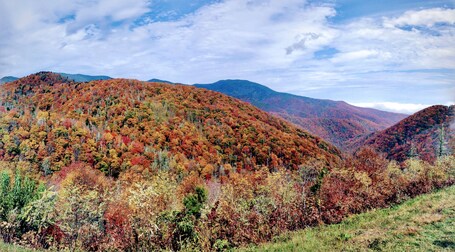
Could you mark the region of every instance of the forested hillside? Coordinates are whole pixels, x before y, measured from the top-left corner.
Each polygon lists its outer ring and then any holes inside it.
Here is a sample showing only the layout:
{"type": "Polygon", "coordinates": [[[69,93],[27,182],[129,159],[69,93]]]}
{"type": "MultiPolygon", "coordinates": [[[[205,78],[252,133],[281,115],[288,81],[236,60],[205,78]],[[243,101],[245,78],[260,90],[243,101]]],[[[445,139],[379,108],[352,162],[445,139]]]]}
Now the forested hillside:
{"type": "Polygon", "coordinates": [[[57,74],[42,72],[2,86],[0,99],[1,127],[3,137],[0,147],[0,157],[4,160],[30,162],[35,170],[48,175],[74,162],[85,162],[111,176],[117,177],[123,172],[132,172],[131,166],[135,166],[139,173],[149,172],[148,167],[157,157],[172,160],[177,172],[186,173],[207,167],[204,171],[209,178],[214,172],[219,173],[223,165],[228,164],[238,170],[255,170],[263,166],[274,168],[282,165],[293,170],[312,157],[329,164],[339,161],[339,153],[335,148],[318,138],[314,137],[282,120],[269,115],[248,104],[214,92],[181,85],[178,86],[121,79],[83,83],[71,82],[57,74]]]}
{"type": "Polygon", "coordinates": [[[181,250],[214,251],[269,241],[279,234],[325,223],[336,223],[351,214],[389,205],[455,183],[455,158],[445,152],[432,164],[413,158],[399,164],[368,148],[362,148],[353,155],[343,155],[337,148],[283,120],[260,110],[250,104],[220,93],[190,86],[122,79],[102,80],[79,83],[54,73],[40,72],[0,86],[0,236],[3,241],[33,248],[80,251],[132,251],[181,250]]]}
{"type": "Polygon", "coordinates": [[[436,105],[422,110],[412,115],[393,126],[382,131],[376,133],[366,139],[364,144],[372,147],[381,152],[386,153],[388,159],[396,160],[402,162],[410,158],[417,158],[432,162],[438,157],[444,155],[449,155],[453,153],[455,137],[454,133],[455,119],[455,106],[448,106],[436,105]]]}
{"type": "Polygon", "coordinates": [[[278,92],[257,83],[243,80],[223,80],[210,84],[196,84],[195,86],[223,93],[251,103],[255,106],[287,120],[297,125],[311,133],[324,139],[334,144],[342,149],[346,149],[348,143],[359,136],[366,135],[376,131],[384,129],[406,117],[405,115],[377,110],[373,109],[356,107],[341,101],[337,101],[318,99],[278,92]]]}

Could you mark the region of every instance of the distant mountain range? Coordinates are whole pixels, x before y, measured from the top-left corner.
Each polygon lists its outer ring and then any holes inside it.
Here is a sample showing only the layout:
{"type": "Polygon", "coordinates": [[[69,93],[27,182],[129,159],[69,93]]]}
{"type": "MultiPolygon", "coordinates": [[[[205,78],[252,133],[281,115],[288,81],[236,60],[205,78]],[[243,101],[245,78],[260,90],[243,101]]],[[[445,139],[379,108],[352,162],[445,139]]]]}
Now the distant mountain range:
{"type": "MultiPolygon", "coordinates": [[[[454,106],[449,107],[440,105],[433,106],[418,112],[410,116],[367,108],[360,108],[341,101],[324,100],[278,92],[260,84],[244,80],[223,80],[210,84],[193,84],[198,88],[202,88],[222,93],[249,103],[272,114],[285,119],[306,130],[312,134],[323,138],[343,150],[352,152],[364,146],[370,146],[381,152],[386,153],[388,159],[403,161],[412,156],[418,156],[424,160],[433,161],[435,157],[446,152],[451,153],[455,147],[453,134],[455,126],[454,121],[454,106]]],[[[88,82],[94,80],[108,80],[113,78],[106,76],[94,76],[79,74],[54,73],[43,72],[36,75],[32,75],[26,78],[21,78],[22,82],[38,75],[60,77],[62,81],[88,82]]],[[[1,83],[16,81],[16,77],[8,76],[1,79],[1,83]]],[[[173,82],[157,79],[151,79],[147,82],[173,84],[173,82]]]]}
{"type": "Polygon", "coordinates": [[[2,77],[0,80],[0,84],[2,84],[14,81],[18,79],[17,77],[9,76],[4,76],[6,77],[2,77]]]}
{"type": "Polygon", "coordinates": [[[406,118],[393,126],[381,131],[377,132],[366,138],[363,142],[358,144],[358,147],[363,146],[370,146],[381,152],[386,153],[388,159],[392,159],[401,162],[411,157],[417,157],[422,160],[433,161],[440,155],[452,154],[455,147],[455,105],[449,106],[435,105],[420,111],[406,118]]]}
{"type": "Polygon", "coordinates": [[[339,147],[345,149],[347,143],[360,136],[367,135],[373,132],[384,129],[404,119],[407,115],[382,111],[374,109],[357,107],[342,101],[337,101],[316,99],[285,93],[277,92],[267,87],[260,84],[244,80],[223,80],[210,84],[194,84],[194,86],[220,92],[250,103],[259,108],[281,117],[322,138],[329,141],[339,147]]]}
{"type": "MultiPolygon", "coordinates": [[[[93,75],[77,74],[61,73],[57,73],[55,74],[59,74],[63,77],[65,77],[76,82],[87,82],[95,80],[106,80],[113,79],[112,77],[103,75],[93,75]]],[[[20,78],[12,76],[11,76],[6,76],[0,79],[0,84],[1,84],[14,81],[20,78]]],[[[170,81],[154,78],[147,81],[149,82],[164,83],[171,84],[175,84],[174,82],[170,82],[170,81]]]]}
{"type": "MultiPolygon", "coordinates": [[[[80,74],[56,73],[63,77],[67,78],[76,82],[87,82],[95,80],[107,80],[112,79],[111,77],[102,75],[96,76],[80,74]]],[[[11,76],[6,76],[0,79],[0,84],[11,82],[16,80],[20,78],[12,76],[11,76]]]]}
{"type": "MultiPolygon", "coordinates": [[[[193,84],[197,87],[219,92],[239,99],[247,102],[259,108],[289,121],[313,134],[318,136],[345,150],[353,150],[352,148],[363,143],[367,136],[374,132],[385,129],[405,118],[407,115],[381,111],[374,109],[357,107],[342,101],[337,101],[317,99],[285,93],[277,92],[263,85],[245,80],[222,80],[211,84],[193,84]]],[[[77,82],[88,82],[94,80],[108,80],[113,78],[106,76],[97,76],[78,74],[59,73],[61,76],[77,82]]],[[[149,82],[175,84],[172,82],[155,78],[147,81],[149,82]]],[[[2,78],[2,82],[9,82],[18,79],[10,76],[2,78]]]]}
{"type": "Polygon", "coordinates": [[[171,81],[163,80],[154,78],[149,80],[148,81],[148,82],[163,83],[172,84],[176,84],[173,82],[169,82],[171,81]]]}
{"type": "MultiPolygon", "coordinates": [[[[93,76],[93,75],[78,74],[60,73],[56,73],[58,74],[69,79],[78,82],[87,82],[95,80],[107,80],[112,79],[112,77],[103,75],[97,75],[93,76]]],[[[0,84],[1,84],[14,81],[20,78],[12,76],[11,76],[6,76],[0,79],[0,84]]],[[[153,78],[153,79],[148,80],[148,82],[165,83],[170,84],[175,84],[174,82],[170,82],[170,81],[153,78]]]]}
{"type": "Polygon", "coordinates": [[[64,77],[66,77],[70,80],[72,80],[76,82],[87,82],[95,80],[107,80],[112,79],[111,77],[102,75],[98,76],[87,75],[81,74],[75,74],[61,73],[57,73],[64,77]]]}

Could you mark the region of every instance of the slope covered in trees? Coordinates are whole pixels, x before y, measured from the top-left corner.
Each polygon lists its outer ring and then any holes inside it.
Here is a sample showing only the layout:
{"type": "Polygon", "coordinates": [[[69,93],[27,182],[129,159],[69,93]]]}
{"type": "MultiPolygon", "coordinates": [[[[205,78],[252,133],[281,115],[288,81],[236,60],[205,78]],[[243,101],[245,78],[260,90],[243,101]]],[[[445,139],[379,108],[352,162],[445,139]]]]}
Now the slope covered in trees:
{"type": "Polygon", "coordinates": [[[438,156],[449,155],[453,153],[454,147],[455,106],[449,106],[435,105],[420,111],[406,118],[395,125],[384,130],[376,133],[366,139],[364,144],[372,147],[381,152],[386,153],[388,159],[396,160],[402,162],[411,157],[418,158],[428,161],[434,161],[438,156]]]}
{"type": "Polygon", "coordinates": [[[48,175],[74,162],[85,162],[115,177],[133,166],[139,172],[149,172],[150,163],[159,164],[160,160],[173,160],[177,172],[187,172],[198,169],[210,176],[214,173],[219,173],[224,164],[228,164],[238,170],[253,170],[265,165],[272,169],[279,166],[295,169],[310,158],[320,159],[329,164],[337,162],[339,153],[335,148],[318,138],[314,137],[282,120],[269,115],[248,104],[218,93],[188,86],[152,83],[121,79],[106,81],[95,81],[88,83],[75,83],[57,74],[42,72],[1,86],[0,109],[0,128],[3,138],[0,143],[0,158],[4,160],[16,160],[27,161],[33,164],[35,170],[48,175]]]}
{"type": "Polygon", "coordinates": [[[220,92],[251,103],[259,108],[277,115],[330,142],[343,149],[345,144],[357,136],[366,134],[387,128],[405,117],[405,115],[365,108],[356,107],[341,101],[337,101],[316,99],[284,93],[277,92],[270,89],[257,83],[241,80],[225,80],[210,84],[195,84],[195,86],[220,92]]]}
{"type": "Polygon", "coordinates": [[[433,165],[416,159],[405,161],[401,167],[370,148],[365,148],[343,158],[336,148],[282,120],[260,110],[249,104],[216,92],[189,86],[118,79],[77,83],[54,73],[43,72],[0,86],[0,236],[3,241],[43,249],[78,251],[216,251],[267,241],[282,233],[324,223],[336,223],[351,214],[396,203],[410,197],[455,183],[455,157],[444,153],[433,165]]]}
{"type": "MultiPolygon", "coordinates": [[[[78,74],[58,73],[60,75],[64,78],[67,78],[68,80],[72,80],[76,82],[87,82],[95,80],[107,80],[112,79],[111,77],[102,75],[93,76],[93,75],[78,74]]],[[[20,79],[19,78],[11,76],[7,76],[0,79],[0,84],[1,84],[14,81],[18,79],[20,79]]]]}

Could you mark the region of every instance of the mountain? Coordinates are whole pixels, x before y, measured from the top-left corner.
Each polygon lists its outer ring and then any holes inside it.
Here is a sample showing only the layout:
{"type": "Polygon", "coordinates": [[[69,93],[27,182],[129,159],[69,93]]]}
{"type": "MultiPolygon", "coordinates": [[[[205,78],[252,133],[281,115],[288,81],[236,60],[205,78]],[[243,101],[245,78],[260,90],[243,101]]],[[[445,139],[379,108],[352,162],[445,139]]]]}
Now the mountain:
{"type": "Polygon", "coordinates": [[[6,77],[2,77],[0,80],[0,84],[2,84],[14,81],[18,79],[17,77],[9,76],[4,76],[6,77]]]}
{"type": "MultiPolygon", "coordinates": [[[[81,83],[50,72],[39,72],[0,86],[0,221],[3,227],[9,227],[7,241],[38,249],[86,251],[143,251],[180,250],[212,251],[227,250],[262,243],[284,233],[324,223],[338,223],[346,216],[380,207],[387,207],[405,199],[430,190],[453,184],[453,155],[442,159],[434,165],[416,160],[405,163],[401,169],[370,148],[365,148],[343,159],[338,149],[288,122],[261,110],[251,104],[221,93],[186,85],[174,85],[126,79],[99,80],[81,83]]],[[[425,118],[431,124],[432,118],[425,118]]]]}
{"type": "Polygon", "coordinates": [[[162,166],[177,173],[202,172],[212,174],[215,168],[217,172],[228,164],[239,171],[257,169],[265,165],[272,169],[279,166],[293,169],[310,160],[320,160],[330,166],[340,160],[340,153],[335,147],[279,118],[262,111],[251,105],[220,93],[189,86],[147,82],[125,79],[98,80],[89,82],[82,85],[58,74],[47,72],[40,72],[0,86],[0,131],[4,136],[0,144],[0,160],[19,160],[30,163],[35,170],[44,174],[50,174],[75,162],[83,162],[115,177],[127,172],[144,174],[162,166]]]}
{"type": "Polygon", "coordinates": [[[406,117],[406,115],[353,106],[345,102],[328,100],[316,99],[284,93],[278,92],[257,83],[243,80],[224,80],[209,84],[195,84],[195,86],[223,93],[241,100],[246,101],[259,108],[281,117],[297,125],[311,133],[328,141],[343,149],[349,141],[359,136],[368,134],[375,131],[384,129],[406,117]]]}
{"type": "Polygon", "coordinates": [[[400,162],[404,161],[410,157],[417,157],[426,161],[434,161],[436,157],[441,155],[452,154],[454,150],[455,132],[455,105],[450,106],[435,105],[422,110],[408,117],[396,124],[382,131],[373,134],[364,141],[364,145],[370,146],[381,152],[385,153],[388,159],[396,160],[400,162]]]}
{"type": "MultiPolygon", "coordinates": [[[[76,82],[87,82],[95,80],[105,80],[112,79],[111,77],[107,76],[95,76],[80,74],[75,74],[61,73],[57,73],[60,74],[60,75],[76,82]]],[[[14,81],[18,79],[20,79],[19,78],[11,76],[6,76],[1,79],[0,80],[0,84],[1,84],[14,81]]]]}
{"type": "Polygon", "coordinates": [[[104,75],[99,76],[95,76],[80,74],[74,74],[62,73],[58,73],[64,77],[66,77],[71,80],[73,80],[76,82],[87,82],[95,80],[107,80],[112,79],[111,77],[107,76],[102,76],[104,75]]]}
{"type": "Polygon", "coordinates": [[[171,84],[175,84],[176,83],[164,80],[154,78],[149,80],[148,81],[148,82],[152,82],[163,83],[171,84]]]}

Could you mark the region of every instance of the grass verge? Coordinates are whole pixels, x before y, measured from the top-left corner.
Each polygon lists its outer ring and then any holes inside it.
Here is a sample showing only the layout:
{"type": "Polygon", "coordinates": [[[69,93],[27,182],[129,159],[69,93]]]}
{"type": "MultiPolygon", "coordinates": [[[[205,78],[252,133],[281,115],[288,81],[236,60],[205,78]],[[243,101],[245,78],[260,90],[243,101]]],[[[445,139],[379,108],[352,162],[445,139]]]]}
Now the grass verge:
{"type": "Polygon", "coordinates": [[[35,250],[18,246],[10,244],[7,244],[0,240],[0,251],[3,252],[35,252],[39,250],[35,250]]]}
{"type": "Polygon", "coordinates": [[[339,224],[325,225],[283,235],[275,239],[273,243],[268,243],[258,246],[240,249],[240,251],[455,251],[455,185],[430,194],[422,195],[398,205],[384,209],[373,210],[366,213],[351,216],[339,224]]]}

